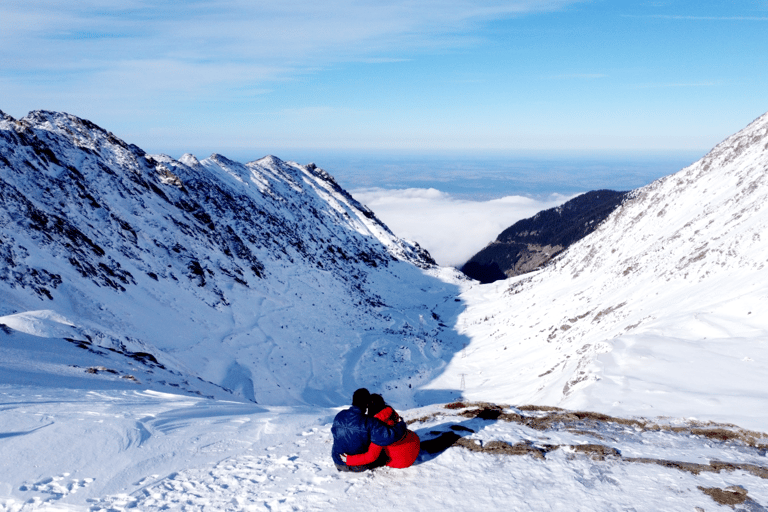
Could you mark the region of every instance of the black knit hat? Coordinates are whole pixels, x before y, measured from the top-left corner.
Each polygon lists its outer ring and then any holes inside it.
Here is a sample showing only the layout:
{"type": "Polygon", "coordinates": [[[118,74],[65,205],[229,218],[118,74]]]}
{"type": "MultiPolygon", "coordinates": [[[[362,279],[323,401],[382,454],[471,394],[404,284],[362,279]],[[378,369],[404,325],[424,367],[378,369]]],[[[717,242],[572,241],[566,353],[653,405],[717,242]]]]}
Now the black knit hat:
{"type": "Polygon", "coordinates": [[[379,394],[371,394],[370,397],[368,409],[368,416],[374,416],[384,409],[387,405],[383,397],[379,394]]]}
{"type": "Polygon", "coordinates": [[[365,388],[360,388],[354,392],[352,400],[352,405],[358,407],[364,412],[367,408],[370,397],[369,391],[365,388]]]}

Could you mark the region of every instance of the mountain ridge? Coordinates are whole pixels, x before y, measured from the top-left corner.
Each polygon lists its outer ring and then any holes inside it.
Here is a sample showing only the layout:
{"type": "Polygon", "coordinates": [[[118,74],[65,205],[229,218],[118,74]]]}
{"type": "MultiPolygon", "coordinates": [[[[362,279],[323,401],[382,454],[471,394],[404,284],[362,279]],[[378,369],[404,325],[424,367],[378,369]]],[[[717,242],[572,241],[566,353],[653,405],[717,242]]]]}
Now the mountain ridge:
{"type": "Polygon", "coordinates": [[[269,158],[243,165],[216,155],[205,159],[151,155],[83,122],[48,113],[19,122],[2,115],[0,137],[0,446],[10,463],[0,466],[0,510],[339,509],[486,509],[639,510],[764,510],[768,500],[766,453],[768,357],[768,114],[724,142],[697,163],[634,192],[596,230],[567,248],[542,270],[484,285],[432,264],[417,246],[402,241],[336,189],[316,168],[269,158]],[[329,457],[332,418],[360,384],[385,395],[424,443],[450,436],[455,445],[437,454],[424,451],[411,469],[380,468],[364,475],[338,472],[329,457]]]}
{"type": "Polygon", "coordinates": [[[725,404],[727,390],[738,389],[736,404],[759,408],[762,398],[745,379],[767,379],[765,340],[768,326],[759,311],[768,310],[766,285],[766,170],[768,158],[768,115],[762,116],[686,169],[632,192],[597,229],[562,252],[540,271],[481,286],[435,265],[421,248],[398,238],[313,164],[303,166],[270,156],[244,165],[215,154],[206,159],[148,154],[73,116],[38,111],[19,121],[4,115],[0,125],[3,209],[0,213],[0,255],[6,263],[0,281],[4,298],[0,319],[13,332],[56,339],[144,365],[134,377],[150,384],[173,378],[189,392],[231,396],[267,404],[340,404],[360,384],[384,391],[396,403],[407,405],[446,402],[459,396],[499,402],[536,403],[621,414],[645,413],[647,407],[669,414],[704,414],[721,421],[735,416],[748,427],[765,430],[762,418],[725,404]],[[677,368],[706,368],[716,389],[693,370],[675,381],[677,368]],[[656,400],[671,387],[675,399],[656,400]],[[639,386],[650,386],[656,395],[644,395],[639,386]],[[697,388],[707,389],[712,397],[703,399],[697,388]],[[165,369],[166,378],[149,373],[165,369]],[[207,390],[193,387],[199,378],[207,390]],[[711,367],[716,359],[726,370],[711,367]]]}
{"type": "MultiPolygon", "coordinates": [[[[405,390],[410,381],[426,378],[444,365],[453,339],[441,340],[436,334],[446,329],[437,310],[445,300],[428,297],[453,286],[427,274],[442,273],[427,252],[414,243],[399,239],[369,210],[340,187],[330,175],[313,164],[304,166],[270,156],[244,165],[217,154],[202,160],[187,154],[178,161],[166,155],[150,155],[88,121],[68,114],[36,111],[18,121],[4,114],[0,123],[0,199],[4,207],[0,214],[0,284],[4,298],[0,318],[18,326],[31,326],[49,310],[78,328],[67,337],[126,354],[147,353],[180,375],[187,373],[218,385],[243,398],[259,401],[341,401],[345,387],[357,388],[356,373],[371,374],[357,358],[367,356],[362,348],[375,343],[391,358],[401,351],[416,352],[400,373],[375,377],[405,390]],[[424,300],[401,298],[393,291],[409,280],[422,284],[424,300]],[[391,333],[404,334],[415,322],[424,335],[405,344],[391,333]],[[280,362],[294,357],[296,352],[304,355],[292,367],[280,362]],[[433,344],[434,350],[424,353],[419,343],[433,344]],[[38,311],[22,320],[14,315],[38,311]]],[[[59,330],[48,320],[50,332],[59,330]]]]}

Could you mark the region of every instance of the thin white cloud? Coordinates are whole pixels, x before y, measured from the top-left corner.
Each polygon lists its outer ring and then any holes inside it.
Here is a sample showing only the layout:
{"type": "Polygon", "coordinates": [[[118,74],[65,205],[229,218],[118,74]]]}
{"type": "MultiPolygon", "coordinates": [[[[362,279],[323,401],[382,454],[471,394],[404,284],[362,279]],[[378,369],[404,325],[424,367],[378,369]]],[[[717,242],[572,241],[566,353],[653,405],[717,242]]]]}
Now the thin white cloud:
{"type": "Polygon", "coordinates": [[[535,11],[553,10],[580,0],[491,0],[480,5],[464,0],[442,1],[432,0],[383,2],[348,0],[331,0],[324,2],[301,0],[275,2],[236,0],[189,1],[162,3],[139,0],[95,0],[74,2],[61,0],[5,0],[0,5],[0,25],[3,43],[0,47],[0,60],[3,64],[2,74],[42,71],[57,73],[68,70],[82,73],[119,71],[128,62],[176,62],[169,71],[153,70],[152,76],[134,78],[150,80],[173,73],[173,67],[187,66],[194,69],[202,79],[226,84],[273,79],[274,75],[249,72],[252,68],[280,69],[286,77],[342,61],[398,62],[404,52],[441,45],[459,44],[456,35],[474,28],[483,21],[535,11]],[[231,72],[222,72],[220,66],[226,66],[231,72]]]}
{"type": "Polygon", "coordinates": [[[548,79],[559,80],[570,80],[574,79],[579,80],[585,80],[605,78],[609,75],[598,73],[573,73],[571,74],[565,74],[555,75],[547,77],[548,79]]]}
{"type": "MultiPolygon", "coordinates": [[[[473,2],[457,0],[439,2],[435,0],[381,2],[348,0],[332,0],[321,2],[302,0],[274,2],[236,0],[184,1],[169,4],[136,0],[122,1],[5,0],[0,7],[3,24],[5,55],[15,51],[39,57],[45,63],[53,49],[52,63],[67,55],[64,61],[76,62],[83,58],[113,61],[173,58],[194,62],[202,68],[211,59],[239,62],[243,65],[252,65],[254,59],[307,65],[318,60],[381,58],[382,53],[424,47],[449,41],[438,36],[464,31],[482,21],[534,11],[556,9],[578,0],[533,1],[529,0],[489,1],[480,6],[473,2]]],[[[13,62],[16,67],[25,67],[29,60],[13,62]]]]}
{"type": "Polygon", "coordinates": [[[491,0],[479,3],[467,0],[330,0],[323,2],[296,0],[269,2],[262,0],[181,0],[177,2],[157,2],[146,0],[3,0],[0,4],[0,92],[5,110],[16,117],[38,108],[63,110],[107,124],[122,133],[122,127],[144,127],[126,136],[137,137],[145,133],[148,118],[154,126],[191,125],[194,115],[208,117],[243,116],[268,105],[259,98],[291,81],[309,81],[316,72],[347,62],[393,63],[411,58],[414,52],[472,44],[477,35],[473,32],[484,22],[533,12],[552,11],[583,0],[491,0]]]}
{"type": "Polygon", "coordinates": [[[637,18],[643,18],[666,19],[673,20],[696,21],[768,21],[768,17],[764,16],[706,16],[684,15],[666,15],[659,14],[655,15],[623,15],[624,17],[637,18]]]}
{"type": "Polygon", "coordinates": [[[768,17],[750,16],[679,16],[656,16],[668,19],[687,20],[712,21],[768,21],[768,17]]]}
{"type": "Polygon", "coordinates": [[[416,241],[430,252],[440,265],[459,266],[493,240],[505,229],[519,220],[530,217],[542,210],[555,207],[574,197],[554,194],[542,201],[522,196],[509,196],[487,201],[477,201],[461,199],[433,188],[426,189],[416,188],[390,190],[378,188],[352,190],[352,195],[367,206],[400,237],[416,241]]]}
{"type": "Polygon", "coordinates": [[[705,82],[688,82],[690,83],[682,82],[661,83],[649,84],[639,84],[634,87],[637,89],[669,88],[687,88],[708,87],[712,87],[722,85],[718,82],[714,82],[709,81],[705,82]]]}
{"type": "Polygon", "coordinates": [[[401,58],[387,57],[372,57],[368,58],[361,58],[356,61],[368,64],[388,64],[395,63],[408,62],[412,59],[401,58]]]}

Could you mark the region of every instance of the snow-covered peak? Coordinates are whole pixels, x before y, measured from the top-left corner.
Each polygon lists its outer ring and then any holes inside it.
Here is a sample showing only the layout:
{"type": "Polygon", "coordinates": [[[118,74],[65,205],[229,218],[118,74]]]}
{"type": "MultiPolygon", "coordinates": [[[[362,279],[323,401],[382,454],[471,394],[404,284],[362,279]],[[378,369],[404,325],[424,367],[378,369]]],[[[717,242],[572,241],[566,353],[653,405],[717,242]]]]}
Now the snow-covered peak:
{"type": "Polygon", "coordinates": [[[739,159],[744,163],[761,158],[760,154],[765,154],[768,149],[768,112],[755,120],[742,130],[720,143],[702,159],[704,173],[705,172],[724,168],[739,159]]]}
{"type": "Polygon", "coordinates": [[[575,273],[586,271],[604,271],[609,264],[615,272],[655,276],[660,278],[698,280],[735,269],[760,268],[765,262],[764,255],[768,240],[763,240],[767,220],[768,178],[768,115],[765,115],[719,145],[703,158],[689,167],[640,189],[606,222],[598,229],[600,234],[592,246],[597,257],[570,257],[562,263],[575,273]]]}
{"type": "Polygon", "coordinates": [[[273,167],[278,166],[284,162],[277,157],[273,155],[266,155],[260,159],[256,160],[250,163],[262,166],[269,167],[273,167]]]}
{"type": "Polygon", "coordinates": [[[200,163],[196,156],[190,153],[185,153],[179,160],[179,162],[190,167],[195,167],[200,165],[200,163]]]}
{"type": "Polygon", "coordinates": [[[0,110],[0,123],[3,123],[3,126],[6,127],[10,126],[11,124],[16,122],[16,120],[12,117],[4,112],[5,111],[0,110]]]}

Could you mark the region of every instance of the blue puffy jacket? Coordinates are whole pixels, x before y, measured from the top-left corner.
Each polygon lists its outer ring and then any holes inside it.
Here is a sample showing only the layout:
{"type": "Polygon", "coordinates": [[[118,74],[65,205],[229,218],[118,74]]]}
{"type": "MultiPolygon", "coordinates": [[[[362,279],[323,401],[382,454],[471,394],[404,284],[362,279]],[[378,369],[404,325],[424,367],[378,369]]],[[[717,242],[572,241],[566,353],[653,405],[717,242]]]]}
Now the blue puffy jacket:
{"type": "Polygon", "coordinates": [[[376,418],[365,416],[358,407],[353,406],[350,408],[339,412],[334,419],[332,430],[334,441],[332,449],[332,457],[335,464],[340,465],[345,464],[340,457],[341,453],[352,454],[366,453],[371,442],[381,446],[387,446],[401,439],[407,430],[406,424],[402,420],[391,427],[376,418]]]}

